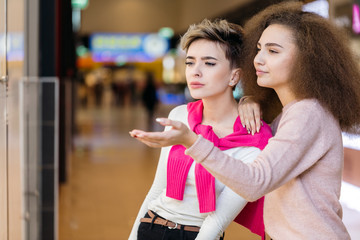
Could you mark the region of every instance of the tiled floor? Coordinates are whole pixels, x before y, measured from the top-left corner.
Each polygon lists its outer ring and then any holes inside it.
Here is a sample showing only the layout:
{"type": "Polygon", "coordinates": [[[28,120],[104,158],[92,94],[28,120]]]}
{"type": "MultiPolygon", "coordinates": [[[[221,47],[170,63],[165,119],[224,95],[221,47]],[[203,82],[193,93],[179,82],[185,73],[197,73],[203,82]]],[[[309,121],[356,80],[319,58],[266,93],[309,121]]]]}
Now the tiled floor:
{"type": "MultiPolygon", "coordinates": [[[[151,149],[129,137],[128,132],[134,128],[145,129],[145,115],[141,107],[123,108],[106,107],[99,109],[94,108],[78,110],[77,117],[78,134],[75,139],[75,149],[71,159],[69,181],[60,187],[59,215],[59,240],[122,240],[127,239],[137,212],[152,182],[159,153],[159,149],[151,149]]],[[[226,240],[236,240],[261,239],[236,224],[231,224],[226,234],[226,240]]],[[[352,239],[360,239],[359,228],[360,221],[359,214],[345,208],[344,213],[345,220],[350,230],[354,232],[352,239]]],[[[162,106],[156,116],[167,116],[170,107],[162,106]]]]}

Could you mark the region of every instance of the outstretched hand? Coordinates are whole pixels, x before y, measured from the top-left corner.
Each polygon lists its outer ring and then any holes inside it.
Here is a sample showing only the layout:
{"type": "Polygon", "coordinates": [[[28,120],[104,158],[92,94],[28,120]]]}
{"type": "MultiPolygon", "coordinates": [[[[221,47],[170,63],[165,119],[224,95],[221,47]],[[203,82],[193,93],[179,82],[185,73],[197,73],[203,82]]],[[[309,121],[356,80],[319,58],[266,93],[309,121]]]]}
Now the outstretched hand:
{"type": "Polygon", "coordinates": [[[161,124],[161,125],[166,126],[170,126],[170,129],[162,132],[147,132],[140,130],[135,129],[129,132],[131,136],[137,139],[150,147],[154,147],[155,148],[168,146],[175,145],[182,145],[188,148],[193,145],[196,140],[198,136],[186,126],[186,125],[179,121],[176,121],[165,118],[158,118],[155,120],[161,124]]]}

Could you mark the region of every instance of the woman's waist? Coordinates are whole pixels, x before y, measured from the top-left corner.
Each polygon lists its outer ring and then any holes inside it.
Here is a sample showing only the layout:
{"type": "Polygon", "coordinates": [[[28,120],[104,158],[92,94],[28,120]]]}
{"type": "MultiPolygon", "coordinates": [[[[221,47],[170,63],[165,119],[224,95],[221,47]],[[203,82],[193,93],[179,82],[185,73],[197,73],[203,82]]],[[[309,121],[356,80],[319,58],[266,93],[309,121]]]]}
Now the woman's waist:
{"type": "Polygon", "coordinates": [[[148,209],[153,211],[165,218],[174,222],[186,225],[201,226],[203,222],[209,213],[200,213],[198,201],[196,195],[191,197],[185,194],[183,200],[179,200],[171,198],[166,196],[165,192],[156,199],[150,202],[148,206],[148,209]]]}

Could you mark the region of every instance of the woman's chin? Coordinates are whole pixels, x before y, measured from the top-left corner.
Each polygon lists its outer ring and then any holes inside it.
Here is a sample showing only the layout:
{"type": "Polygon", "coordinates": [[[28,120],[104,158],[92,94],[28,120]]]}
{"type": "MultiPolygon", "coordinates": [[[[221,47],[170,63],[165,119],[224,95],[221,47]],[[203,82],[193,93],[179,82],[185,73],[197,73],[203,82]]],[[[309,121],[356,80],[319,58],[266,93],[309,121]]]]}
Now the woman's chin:
{"type": "Polygon", "coordinates": [[[190,95],[193,99],[198,100],[202,99],[203,97],[198,94],[190,94],[190,95]]]}
{"type": "Polygon", "coordinates": [[[261,87],[264,87],[269,88],[269,85],[268,87],[266,83],[264,83],[264,82],[261,78],[260,80],[258,76],[257,81],[257,85],[261,87]]]}

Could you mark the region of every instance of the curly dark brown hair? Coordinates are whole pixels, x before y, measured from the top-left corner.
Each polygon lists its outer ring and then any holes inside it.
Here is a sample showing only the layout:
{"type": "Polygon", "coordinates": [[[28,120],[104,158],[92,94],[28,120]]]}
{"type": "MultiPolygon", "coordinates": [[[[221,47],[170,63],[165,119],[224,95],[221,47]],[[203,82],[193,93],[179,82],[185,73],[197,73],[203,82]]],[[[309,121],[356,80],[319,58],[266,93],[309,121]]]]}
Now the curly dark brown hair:
{"type": "Polygon", "coordinates": [[[262,33],[269,25],[274,24],[284,25],[292,31],[297,47],[296,65],[290,80],[290,86],[298,99],[313,98],[317,99],[339,122],[341,129],[346,132],[355,133],[360,133],[360,70],[350,49],[348,39],[346,39],[347,34],[335,26],[328,20],[316,14],[302,11],[302,3],[298,2],[285,2],[280,4],[272,5],[253,17],[245,24],[244,55],[242,65],[244,76],[242,83],[245,95],[254,95],[260,103],[263,110],[265,121],[270,122],[278,115],[282,107],[279,99],[273,89],[265,88],[258,86],[253,61],[257,53],[257,43],[262,33]]]}

